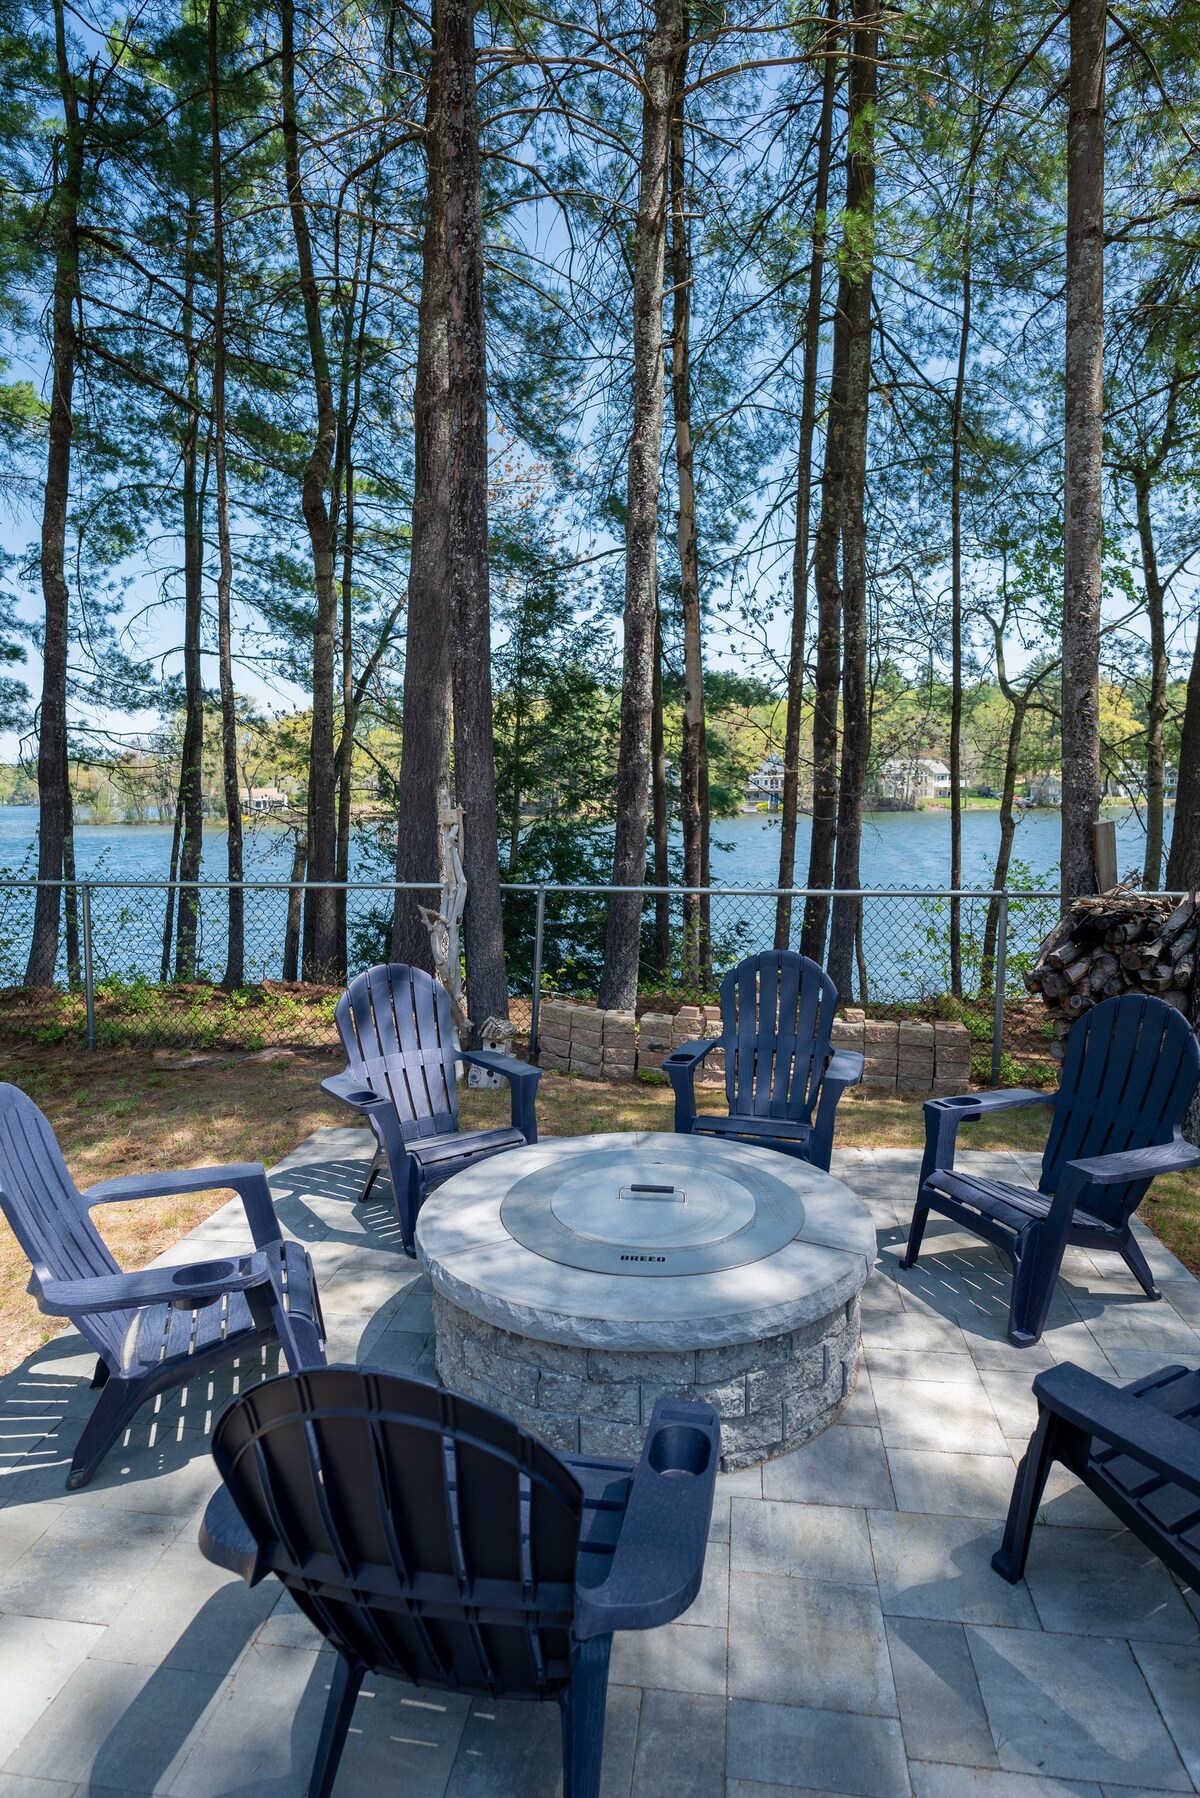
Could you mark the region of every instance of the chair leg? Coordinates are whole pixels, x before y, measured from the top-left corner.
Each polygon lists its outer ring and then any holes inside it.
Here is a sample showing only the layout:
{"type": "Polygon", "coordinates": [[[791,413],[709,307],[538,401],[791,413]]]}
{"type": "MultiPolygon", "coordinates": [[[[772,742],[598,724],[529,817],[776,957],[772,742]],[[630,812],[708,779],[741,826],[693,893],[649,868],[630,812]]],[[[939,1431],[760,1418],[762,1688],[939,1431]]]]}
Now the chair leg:
{"type": "Polygon", "coordinates": [[[929,1214],[929,1206],[922,1203],[919,1196],[913,1211],[907,1248],[899,1263],[900,1269],[908,1269],[916,1264],[929,1214]]]}
{"type": "Polygon", "coordinates": [[[1132,1232],[1128,1232],[1120,1251],[1122,1257],[1149,1300],[1160,1300],[1163,1296],[1156,1284],[1150,1268],[1140,1247],[1133,1236],[1132,1232]]]}
{"type": "MultiPolygon", "coordinates": [[[[422,1185],[420,1171],[416,1161],[410,1158],[408,1162],[407,1177],[394,1195],[396,1215],[401,1229],[404,1252],[411,1258],[415,1258],[415,1224],[422,1196],[422,1185]]],[[[393,1174],[393,1187],[397,1184],[393,1174]]]]}
{"type": "Polygon", "coordinates": [[[100,1389],[99,1397],[81,1435],[73,1456],[66,1483],[68,1491],[80,1489],[92,1479],[102,1461],[132,1420],[142,1403],[143,1383],[111,1375],[100,1389]]]}
{"type": "Polygon", "coordinates": [[[563,1765],[563,1798],[599,1798],[600,1789],[611,1636],[594,1637],[581,1645],[573,1677],[560,1700],[562,1724],[563,1765]]]}
{"type": "Polygon", "coordinates": [[[1007,1515],[1002,1545],[992,1557],[992,1565],[995,1571],[1012,1584],[1018,1583],[1023,1575],[1034,1526],[1050,1468],[1056,1457],[1056,1448],[1059,1432],[1059,1419],[1051,1412],[1040,1408],[1038,1425],[1018,1469],[1007,1515]]]}
{"type": "Polygon", "coordinates": [[[339,1653],[336,1658],[329,1693],[312,1771],[307,1789],[307,1798],[329,1798],[332,1792],[350,1723],[366,1669],[339,1653]]]}
{"type": "Polygon", "coordinates": [[[385,1165],[385,1158],[382,1148],[377,1147],[358,1201],[361,1205],[367,1201],[373,1185],[385,1165]]]}
{"type": "Polygon", "coordinates": [[[1017,1238],[1013,1251],[1013,1278],[1008,1329],[1009,1340],[1016,1346],[1031,1346],[1040,1340],[1052,1301],[1065,1246],[1065,1236],[1060,1239],[1050,1237],[1045,1222],[1039,1222],[1026,1227],[1017,1238]]]}

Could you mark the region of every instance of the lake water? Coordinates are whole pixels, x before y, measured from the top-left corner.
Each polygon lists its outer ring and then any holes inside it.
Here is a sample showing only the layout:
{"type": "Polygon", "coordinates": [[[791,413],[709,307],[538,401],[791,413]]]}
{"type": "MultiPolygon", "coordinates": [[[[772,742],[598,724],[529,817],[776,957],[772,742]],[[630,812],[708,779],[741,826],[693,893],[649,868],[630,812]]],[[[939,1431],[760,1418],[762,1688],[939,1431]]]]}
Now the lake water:
{"type": "MultiPolygon", "coordinates": [[[[947,905],[933,896],[948,884],[949,816],[932,811],[870,815],[864,824],[861,869],[865,888],[931,890],[930,898],[867,898],[863,907],[863,949],[872,995],[879,1000],[907,1000],[946,989],[947,905]]],[[[97,883],[91,904],[96,975],[160,977],[167,895],[148,886],[167,876],[172,836],[168,825],[80,826],[76,832],[77,875],[97,883]]],[[[3,882],[35,871],[36,808],[0,806],[0,986],[21,982],[32,911],[32,890],[3,889],[3,882]]],[[[547,983],[565,990],[592,990],[598,977],[604,901],[582,902],[567,895],[549,896],[544,947],[547,983]]],[[[777,877],[779,819],[755,812],[714,824],[713,885],[769,888],[777,877]]],[[[723,966],[774,938],[774,899],[765,895],[712,900],[713,948],[723,966]]],[[[1010,888],[1057,889],[1060,818],[1056,811],[1034,811],[1019,820],[1010,888]]],[[[287,894],[282,890],[246,894],[246,977],[249,982],[280,978],[287,894]]],[[[348,908],[352,962],[365,966],[386,952],[391,895],[386,891],[351,893],[348,908]]],[[[1010,903],[1009,988],[1020,992],[1020,969],[1057,915],[1052,898],[1010,903]]],[[[285,882],[290,874],[292,848],[290,834],[267,823],[249,828],[245,845],[246,880],[285,882]]],[[[988,888],[1000,828],[996,812],[966,812],[963,821],[964,887],[988,888]]],[[[514,993],[528,993],[533,959],[533,899],[513,896],[507,903],[506,942],[514,993]]],[[[203,896],[199,926],[199,966],[216,978],[224,964],[226,914],[225,893],[210,888],[203,896]]],[[[1121,874],[1140,867],[1145,836],[1135,814],[1115,814],[1121,874]]],[[[969,982],[977,969],[986,902],[964,902],[962,920],[969,982]]],[[[215,821],[205,827],[202,879],[224,878],[225,832],[215,821]]],[[[380,881],[381,868],[356,844],[351,867],[352,878],[380,881]]],[[[796,865],[806,868],[810,822],[801,819],[796,865]]],[[[673,924],[679,925],[679,901],[672,902],[673,924]]]]}
{"type": "MultiPolygon", "coordinates": [[[[941,810],[869,815],[864,824],[861,865],[864,887],[945,887],[949,881],[949,813],[941,810]]],[[[172,831],[168,825],[115,825],[78,826],[75,838],[78,877],[117,881],[164,880],[168,873],[172,831]]],[[[773,885],[778,874],[779,817],[768,814],[744,814],[713,824],[712,876],[714,885],[773,885]]],[[[1037,810],[1020,816],[1013,853],[1023,882],[1027,874],[1032,886],[1056,888],[1061,821],[1057,810],[1037,810]]],[[[37,810],[32,807],[0,806],[0,879],[35,873],[37,810]]],[[[963,866],[965,887],[989,887],[999,834],[998,813],[968,810],[963,816],[963,866]]],[[[245,843],[246,880],[285,880],[290,872],[292,847],[289,833],[267,823],[248,827],[245,843]]],[[[1120,873],[1140,868],[1145,834],[1135,812],[1115,812],[1120,873]]],[[[225,833],[220,823],[206,823],[201,876],[214,881],[225,875],[225,833]]],[[[382,877],[356,844],[351,867],[352,878],[376,880],[382,877]]],[[[810,820],[800,819],[796,863],[802,879],[807,862],[810,820]]]]}

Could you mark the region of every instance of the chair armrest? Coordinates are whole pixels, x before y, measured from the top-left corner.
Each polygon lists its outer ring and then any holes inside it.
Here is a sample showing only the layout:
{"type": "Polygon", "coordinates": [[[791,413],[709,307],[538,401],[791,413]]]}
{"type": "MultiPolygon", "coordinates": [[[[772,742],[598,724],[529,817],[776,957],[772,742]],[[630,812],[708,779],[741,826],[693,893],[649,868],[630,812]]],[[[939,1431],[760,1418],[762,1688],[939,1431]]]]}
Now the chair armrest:
{"type": "Polygon", "coordinates": [[[833,1145],[836,1108],[846,1087],[858,1083],[862,1078],[865,1062],[862,1052],[835,1048],[827,1061],[821,1080],[810,1148],[811,1163],[816,1166],[829,1171],[833,1145]]]}
{"type": "Polygon", "coordinates": [[[1081,1184],[1092,1185],[1126,1184],[1158,1175],[1185,1171],[1200,1166],[1200,1150],[1181,1137],[1177,1137],[1168,1143],[1081,1159],[1068,1163],[1063,1171],[1077,1176],[1081,1184]]]}
{"type": "Polygon", "coordinates": [[[537,1129],[535,1105],[537,1088],[542,1076],[542,1070],[516,1058],[492,1051],[461,1051],[460,1059],[466,1063],[478,1066],[502,1077],[509,1083],[511,1099],[511,1123],[513,1128],[521,1130],[529,1144],[537,1143],[537,1129]]]}
{"type": "Polygon", "coordinates": [[[831,1082],[843,1090],[847,1086],[855,1084],[862,1080],[865,1064],[864,1053],[855,1050],[835,1049],[827,1062],[823,1077],[823,1082],[831,1082]]]}
{"type": "Polygon", "coordinates": [[[390,1105],[390,1099],[374,1091],[364,1079],[348,1068],[341,1072],[327,1077],[321,1081],[321,1090],[347,1104],[357,1111],[365,1113],[376,1107],[390,1105]]]}
{"type": "Polygon", "coordinates": [[[668,1399],[657,1400],[629,1493],[624,1517],[607,1576],[600,1585],[577,1589],[575,1633],[580,1641],[617,1630],[655,1628],[681,1615],[696,1598],[702,1579],[719,1457],[720,1427],[715,1411],[707,1405],[668,1399]]]}
{"type": "Polygon", "coordinates": [[[153,1268],[131,1273],[118,1273],[91,1279],[38,1281],[35,1295],[41,1310],[50,1315],[71,1316],[142,1308],[153,1304],[166,1303],[183,1310],[201,1309],[228,1294],[272,1283],[265,1255],[257,1254],[172,1267],[153,1268]]]}
{"type": "Polygon", "coordinates": [[[237,1193],[242,1202],[256,1247],[263,1248],[280,1240],[280,1230],[275,1214],[265,1170],[262,1164],[229,1164],[214,1167],[126,1176],[95,1184],[82,1195],[87,1206],[154,1197],[176,1196],[204,1191],[227,1189],[237,1193]]]}
{"type": "Polygon", "coordinates": [[[704,1058],[719,1045],[719,1038],[689,1041],[670,1052],[664,1059],[663,1070],[668,1076],[673,1090],[675,1105],[674,1128],[676,1133],[690,1134],[696,1117],[694,1087],[695,1075],[704,1058]]]}
{"type": "Polygon", "coordinates": [[[1155,1472],[1200,1496],[1200,1433],[1161,1410],[1148,1399],[1111,1384],[1073,1363],[1063,1363],[1036,1376],[1032,1390],[1040,1405],[1068,1423],[1105,1444],[1129,1454],[1155,1472]]]}
{"type": "Polygon", "coordinates": [[[697,1067],[709,1052],[719,1046],[719,1038],[689,1041],[672,1050],[663,1063],[664,1071],[676,1069],[697,1067]]]}
{"type": "Polygon", "coordinates": [[[267,1569],[263,1564],[256,1541],[242,1517],[227,1487],[222,1484],[213,1495],[206,1508],[199,1531],[199,1546],[202,1553],[211,1563],[242,1576],[248,1586],[254,1586],[263,1578],[267,1569]]]}
{"type": "Polygon", "coordinates": [[[926,1140],[920,1178],[921,1187],[934,1170],[953,1168],[957,1131],[960,1123],[977,1121],[983,1115],[1036,1105],[1053,1105],[1056,1095],[1027,1089],[1004,1089],[987,1092],[927,1100],[924,1105],[926,1140]]]}

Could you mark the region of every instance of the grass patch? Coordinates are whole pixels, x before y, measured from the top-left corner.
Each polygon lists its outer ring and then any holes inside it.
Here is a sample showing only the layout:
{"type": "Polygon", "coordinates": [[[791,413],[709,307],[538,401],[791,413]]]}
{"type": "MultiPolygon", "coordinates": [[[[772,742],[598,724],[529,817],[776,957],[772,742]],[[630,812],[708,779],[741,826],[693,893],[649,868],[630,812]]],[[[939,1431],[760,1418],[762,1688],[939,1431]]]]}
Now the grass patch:
{"type": "MultiPolygon", "coordinates": [[[[115,1049],[93,1052],[64,1044],[9,1049],[0,1054],[0,1076],[29,1092],[53,1125],[79,1187],[122,1174],[248,1160],[273,1164],[316,1128],[350,1123],[353,1114],[320,1093],[320,1078],[340,1064],[340,1056],[309,1051],[285,1061],[216,1054],[193,1058],[115,1049]]],[[[546,1136],[637,1130],[671,1131],[674,1099],[668,1086],[644,1082],[599,1082],[547,1073],[539,1087],[539,1126],[546,1136]]],[[[225,1202],[228,1194],[216,1192],[104,1207],[97,1220],[120,1265],[142,1267],[225,1202]]],[[[25,1293],[29,1264],[0,1218],[0,1370],[8,1370],[60,1330],[25,1293]]],[[[850,1090],[839,1107],[837,1142],[846,1147],[920,1148],[924,1139],[920,1100],[869,1097],[850,1090]]],[[[1140,1213],[1192,1272],[1200,1272],[1200,1177],[1184,1176],[1158,1182],[1140,1213]]],[[[1041,1150],[1049,1114],[1041,1107],[1004,1114],[961,1129],[962,1147],[1041,1150]]],[[[459,1101],[465,1129],[508,1121],[508,1091],[463,1088],[459,1101]]]]}

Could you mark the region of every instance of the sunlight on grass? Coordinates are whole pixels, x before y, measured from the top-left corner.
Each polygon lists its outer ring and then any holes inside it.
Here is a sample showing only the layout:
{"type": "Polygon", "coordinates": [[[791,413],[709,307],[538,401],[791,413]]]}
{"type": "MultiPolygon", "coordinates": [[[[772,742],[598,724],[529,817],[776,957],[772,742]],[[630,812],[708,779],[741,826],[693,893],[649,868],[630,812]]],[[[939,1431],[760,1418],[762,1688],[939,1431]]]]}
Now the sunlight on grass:
{"type": "MultiPolygon", "coordinates": [[[[353,1115],[320,1093],[320,1079],[340,1063],[337,1057],[317,1055],[262,1062],[236,1055],[170,1068],[133,1049],[89,1053],[60,1045],[8,1051],[3,1056],[2,1075],[28,1092],[49,1117],[80,1188],[119,1174],[242,1161],[277,1162],[315,1129],[351,1124],[353,1115]]],[[[539,1088],[538,1115],[542,1136],[673,1129],[673,1095],[665,1083],[597,1082],[547,1073],[539,1088]]],[[[147,1263],[227,1201],[228,1193],[214,1192],[105,1207],[96,1220],[119,1263],[132,1268],[147,1263]]],[[[25,1291],[29,1266],[5,1224],[0,1220],[0,1369],[10,1368],[57,1332],[25,1291]]],[[[837,1141],[843,1147],[920,1148],[924,1140],[920,1100],[867,1097],[850,1091],[839,1107],[837,1141]]],[[[1200,1271],[1200,1178],[1180,1177],[1159,1182],[1142,1208],[1142,1216],[1193,1271],[1200,1271]]],[[[963,1148],[1041,1150],[1049,1112],[1037,1108],[1005,1114],[962,1129],[963,1148]]],[[[464,1129],[508,1122],[508,1091],[462,1087],[459,1113],[464,1129]]],[[[702,1091],[701,1109],[721,1110],[724,1094],[717,1088],[702,1091]]]]}

